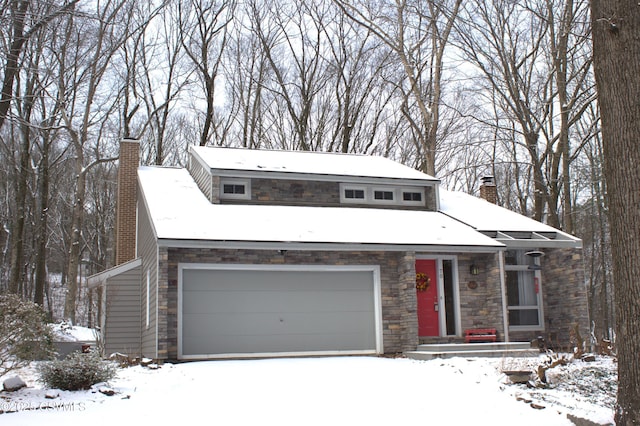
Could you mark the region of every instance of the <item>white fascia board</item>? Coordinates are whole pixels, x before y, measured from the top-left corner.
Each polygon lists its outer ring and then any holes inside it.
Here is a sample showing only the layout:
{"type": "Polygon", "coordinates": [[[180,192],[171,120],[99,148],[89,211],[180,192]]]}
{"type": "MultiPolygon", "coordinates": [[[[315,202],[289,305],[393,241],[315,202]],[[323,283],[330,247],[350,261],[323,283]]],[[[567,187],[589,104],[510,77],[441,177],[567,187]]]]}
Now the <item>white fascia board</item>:
{"type": "Polygon", "coordinates": [[[499,242],[492,246],[486,246],[412,245],[372,244],[346,243],[311,243],[287,242],[230,241],[190,240],[170,239],[158,239],[159,246],[169,248],[196,248],[219,249],[240,249],[273,250],[318,251],[383,251],[402,252],[407,251],[449,253],[493,253],[506,249],[505,245],[499,242]]]}
{"type": "Polygon", "coordinates": [[[536,232],[532,232],[532,235],[536,238],[526,239],[519,239],[511,236],[503,232],[497,231],[497,236],[496,241],[499,241],[503,243],[509,248],[582,248],[582,240],[560,231],[556,231],[558,238],[552,239],[540,234],[536,232]]]}
{"type": "MultiPolygon", "coordinates": [[[[138,194],[140,199],[141,197],[144,207],[144,209],[147,215],[148,221],[150,225],[154,238],[158,241],[158,236],[151,211],[148,204],[147,198],[144,193],[144,188],[141,181],[138,175],[138,194]]],[[[137,214],[136,223],[138,226],[140,211],[140,206],[137,202],[137,214]]],[[[139,234],[138,233],[138,229],[136,229],[137,236],[136,237],[136,248],[137,250],[139,234]]]]}
{"type": "Polygon", "coordinates": [[[129,271],[137,267],[141,266],[143,260],[139,257],[130,261],[116,266],[99,273],[92,275],[87,278],[87,284],[89,288],[94,288],[99,286],[105,284],[107,280],[113,277],[129,271]]]}
{"type": "Polygon", "coordinates": [[[209,174],[211,174],[211,169],[204,159],[200,156],[197,150],[193,149],[195,145],[190,145],[189,148],[189,153],[192,159],[194,159],[201,165],[204,170],[208,171],[209,174]]]}

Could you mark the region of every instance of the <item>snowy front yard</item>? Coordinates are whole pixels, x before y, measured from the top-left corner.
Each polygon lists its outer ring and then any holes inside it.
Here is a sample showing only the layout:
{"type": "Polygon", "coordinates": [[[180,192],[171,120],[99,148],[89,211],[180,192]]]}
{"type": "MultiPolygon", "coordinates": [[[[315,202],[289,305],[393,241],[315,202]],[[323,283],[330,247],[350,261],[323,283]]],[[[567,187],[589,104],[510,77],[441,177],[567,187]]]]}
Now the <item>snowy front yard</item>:
{"type": "Polygon", "coordinates": [[[97,391],[54,392],[55,399],[46,398],[48,391],[42,388],[31,368],[18,372],[29,386],[14,393],[0,392],[0,425],[121,425],[137,423],[156,425],[208,424],[213,425],[393,425],[572,425],[566,414],[571,414],[603,424],[613,423],[613,401],[610,391],[602,387],[615,381],[615,363],[609,358],[600,358],[594,363],[577,362],[548,371],[548,377],[556,389],[532,390],[523,385],[507,385],[507,379],[500,371],[538,365],[539,359],[462,359],[423,361],[368,357],[332,357],[324,358],[219,361],[166,364],[155,370],[138,366],[120,370],[117,378],[109,384],[116,394],[109,397],[97,391]],[[571,380],[575,385],[560,385],[571,380]]]}

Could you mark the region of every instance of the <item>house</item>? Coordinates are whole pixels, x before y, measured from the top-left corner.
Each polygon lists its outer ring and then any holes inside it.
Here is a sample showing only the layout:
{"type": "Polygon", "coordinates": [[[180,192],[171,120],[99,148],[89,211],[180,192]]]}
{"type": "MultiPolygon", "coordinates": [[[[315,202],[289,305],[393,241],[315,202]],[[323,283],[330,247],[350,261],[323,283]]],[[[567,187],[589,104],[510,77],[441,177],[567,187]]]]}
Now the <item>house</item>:
{"type": "MultiPolygon", "coordinates": [[[[139,144],[127,139],[121,143],[118,196],[116,266],[89,278],[89,287],[102,289],[102,322],[106,353],[119,352],[165,360],[343,354],[391,354],[414,350],[420,342],[459,342],[469,328],[496,328],[499,341],[528,341],[541,336],[566,347],[575,324],[588,333],[588,317],[580,239],[495,205],[490,201],[441,188],[439,180],[383,157],[329,153],[252,150],[233,148],[191,147],[188,168],[138,167],[139,144]]],[[[487,177],[480,188],[482,196],[495,202],[495,182],[487,177]]]]}

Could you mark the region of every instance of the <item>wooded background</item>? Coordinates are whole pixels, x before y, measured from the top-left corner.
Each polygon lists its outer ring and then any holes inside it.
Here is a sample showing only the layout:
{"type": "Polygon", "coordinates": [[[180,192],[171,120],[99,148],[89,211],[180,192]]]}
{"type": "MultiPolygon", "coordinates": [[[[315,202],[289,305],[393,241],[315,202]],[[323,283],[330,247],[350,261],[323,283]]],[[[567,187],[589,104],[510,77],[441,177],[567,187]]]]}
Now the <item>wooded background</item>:
{"type": "Polygon", "coordinates": [[[270,149],[311,150],[383,155],[440,178],[445,188],[477,194],[480,176],[495,175],[500,205],[583,238],[593,336],[610,339],[613,320],[610,247],[599,115],[593,72],[588,0],[354,0],[178,0],[156,1],[116,0],[0,0],[0,192],[0,292],[11,291],[45,306],[54,319],[69,318],[80,324],[93,325],[93,301],[86,296],[85,277],[112,266],[118,141],[127,136],[141,140],[142,163],[185,166],[187,147],[193,144],[270,149]]]}

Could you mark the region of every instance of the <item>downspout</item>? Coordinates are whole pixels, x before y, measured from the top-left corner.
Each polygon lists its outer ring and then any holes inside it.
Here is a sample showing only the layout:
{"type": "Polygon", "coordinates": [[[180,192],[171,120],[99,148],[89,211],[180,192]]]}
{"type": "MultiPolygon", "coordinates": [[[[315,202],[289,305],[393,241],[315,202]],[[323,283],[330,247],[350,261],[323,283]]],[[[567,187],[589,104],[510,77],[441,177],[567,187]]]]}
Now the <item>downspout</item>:
{"type": "Polygon", "coordinates": [[[503,318],[504,342],[510,342],[509,332],[508,325],[508,312],[506,296],[506,284],[505,280],[504,259],[504,251],[498,251],[499,274],[500,280],[501,294],[503,314],[503,318]]]}

